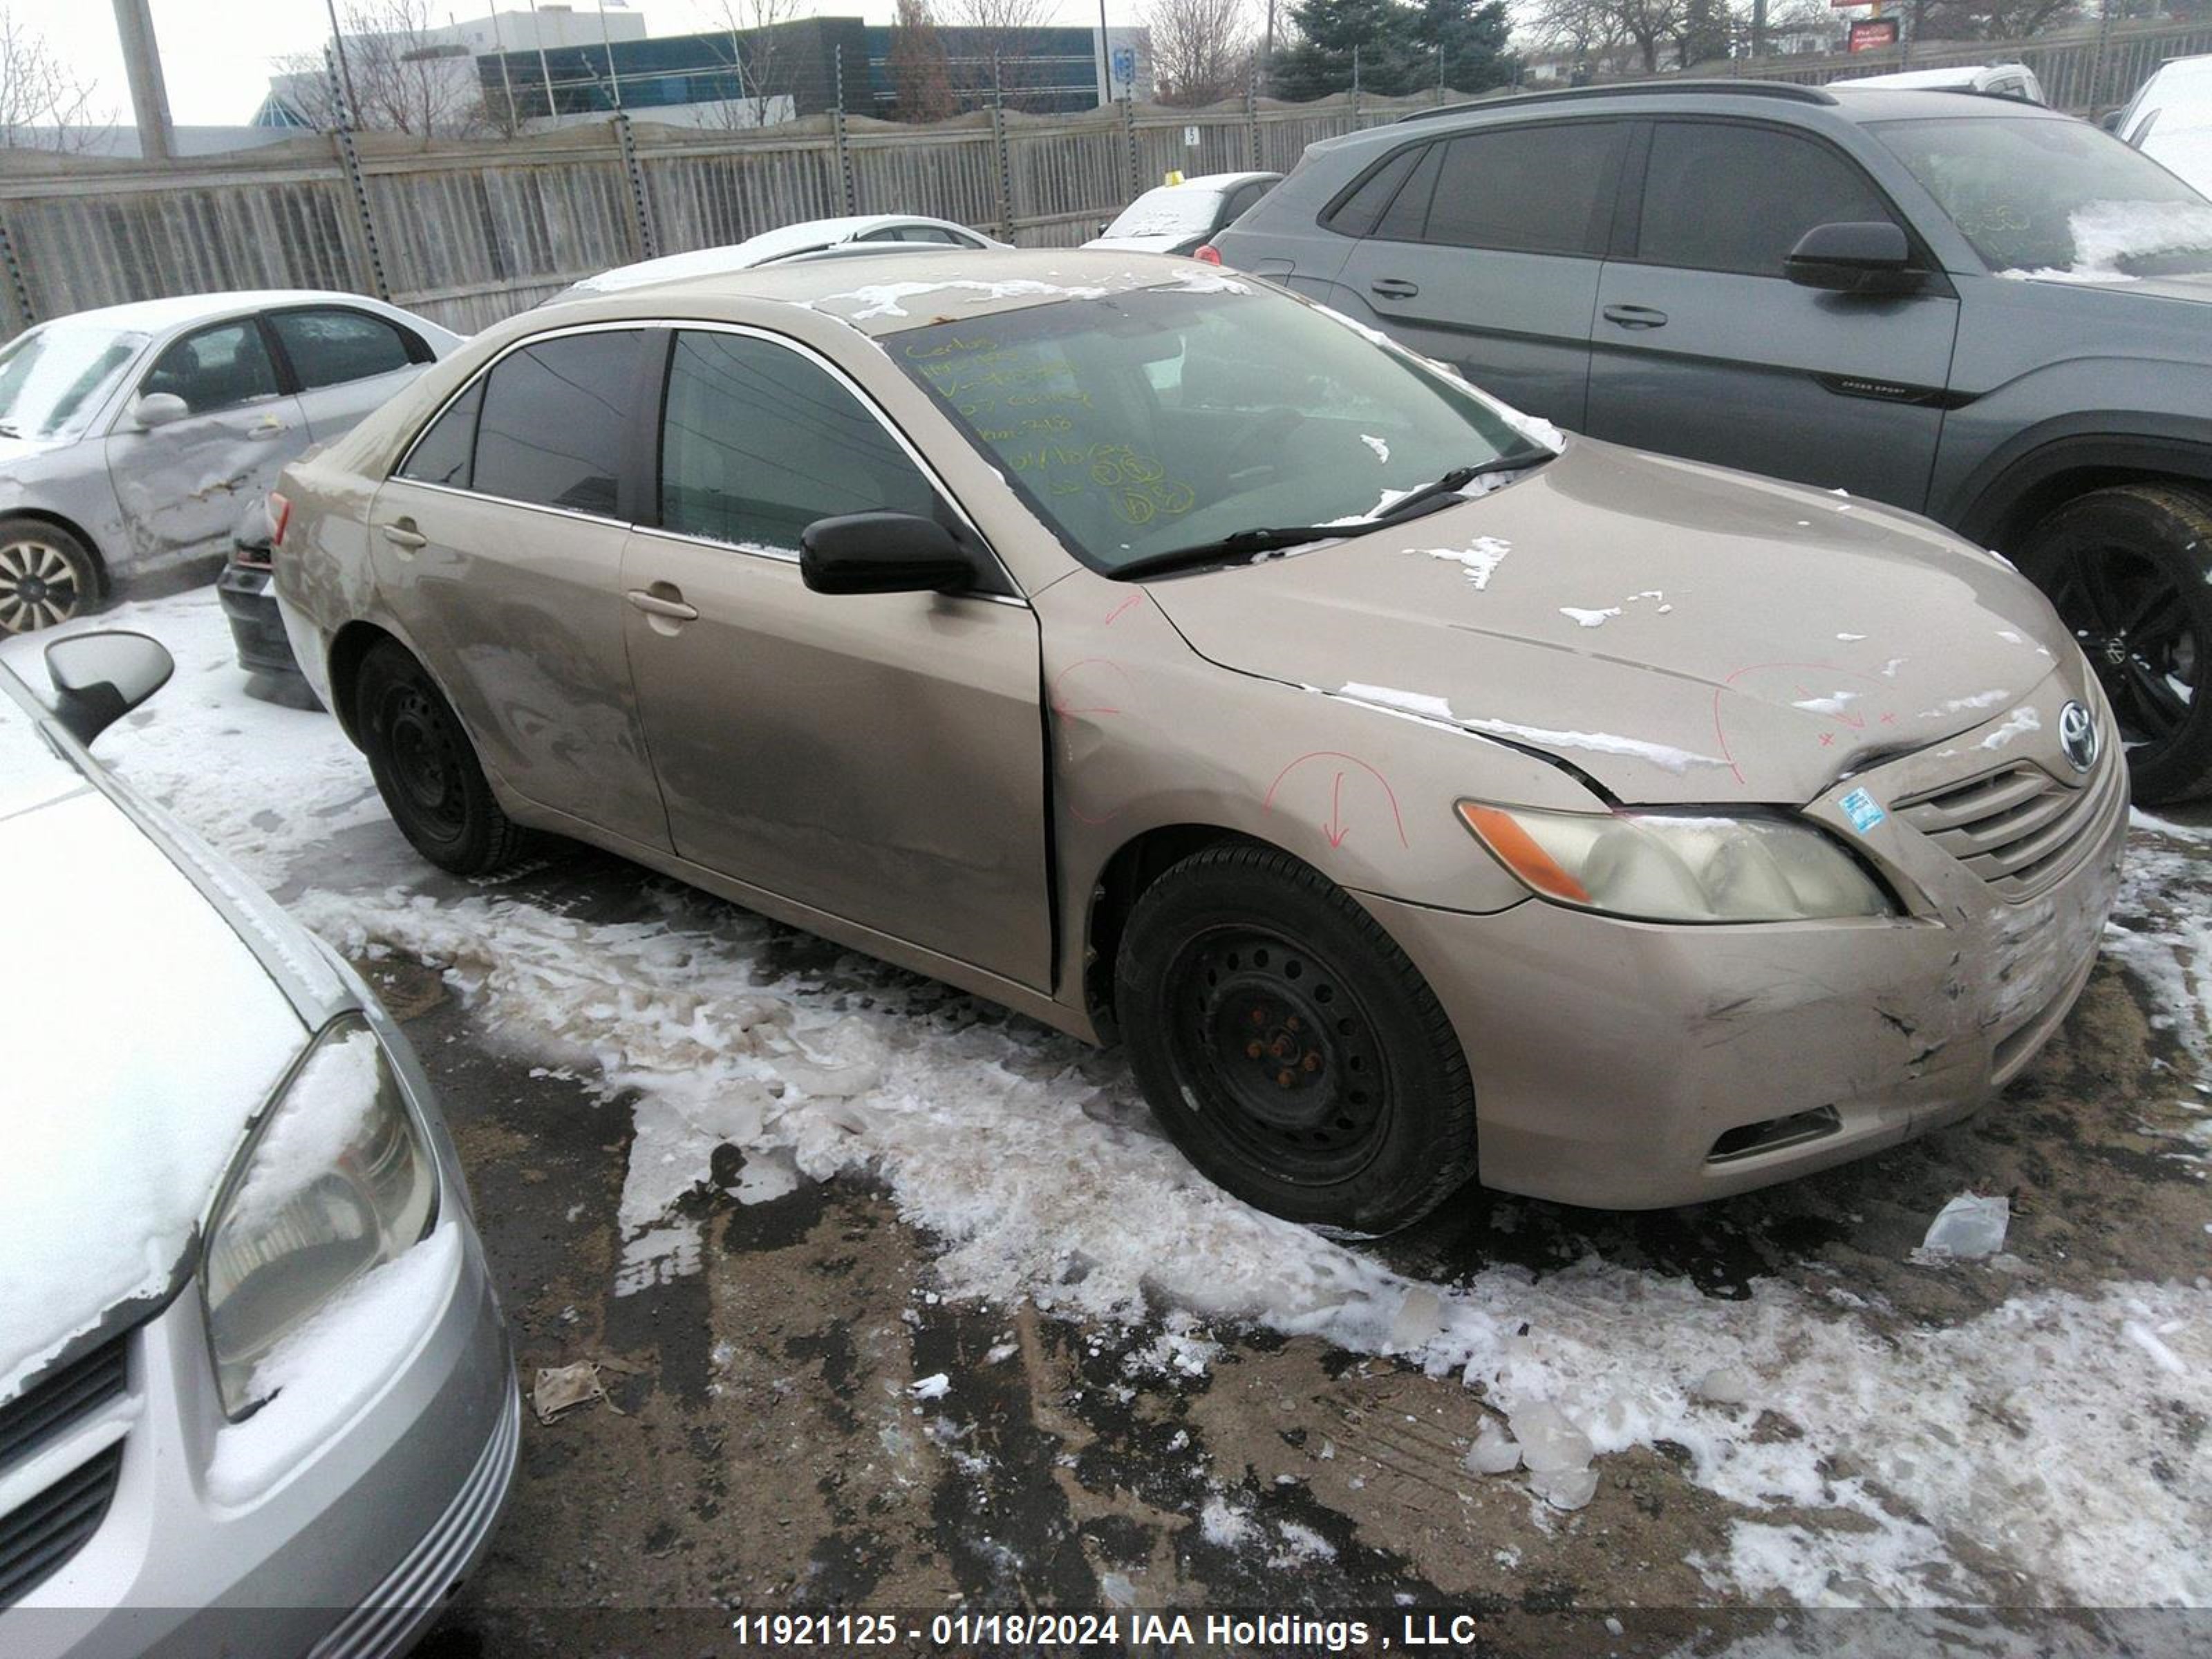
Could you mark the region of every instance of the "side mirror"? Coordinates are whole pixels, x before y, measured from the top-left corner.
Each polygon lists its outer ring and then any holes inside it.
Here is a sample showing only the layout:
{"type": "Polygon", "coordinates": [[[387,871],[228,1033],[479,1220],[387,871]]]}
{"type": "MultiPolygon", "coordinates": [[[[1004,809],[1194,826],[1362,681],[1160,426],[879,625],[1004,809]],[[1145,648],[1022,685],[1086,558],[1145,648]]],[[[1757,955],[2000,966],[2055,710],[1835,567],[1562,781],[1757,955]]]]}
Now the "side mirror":
{"type": "Polygon", "coordinates": [[[906,514],[875,512],[824,518],[807,526],[801,534],[801,574],[808,588],[823,593],[879,593],[908,592],[957,592],[971,586],[976,575],[975,562],[943,525],[932,519],[906,514]]]}
{"type": "Polygon", "coordinates": [[[179,395],[165,392],[153,392],[140,397],[133,406],[132,413],[139,426],[147,430],[155,429],[186,417],[191,412],[189,405],[179,395]]]}
{"type": "Polygon", "coordinates": [[[1903,229],[1892,222],[1833,222],[1808,230],[1784,260],[1784,276],[1801,286],[1849,294],[1893,295],[1913,293],[1923,286],[1924,274],[1911,267],[1911,251],[1903,229]]]}
{"type": "Polygon", "coordinates": [[[60,724],[80,742],[88,744],[107,726],[147,701],[168,681],[175,667],[171,654],[160,642],[145,635],[124,630],[77,634],[49,644],[43,653],[55,692],[54,712],[60,724]]]}
{"type": "Polygon", "coordinates": [[[2109,111],[2097,119],[2097,125],[2107,133],[2118,134],[2124,107],[2109,111]]]}

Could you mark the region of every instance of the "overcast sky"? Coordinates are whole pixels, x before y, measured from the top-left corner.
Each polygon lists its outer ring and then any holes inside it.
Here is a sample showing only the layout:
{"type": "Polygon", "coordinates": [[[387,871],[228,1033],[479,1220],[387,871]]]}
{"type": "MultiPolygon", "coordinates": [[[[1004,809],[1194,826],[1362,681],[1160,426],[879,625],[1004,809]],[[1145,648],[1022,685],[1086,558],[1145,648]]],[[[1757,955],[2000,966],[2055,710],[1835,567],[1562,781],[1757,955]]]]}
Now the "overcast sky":
{"type": "MultiPolygon", "coordinates": [[[[154,0],[153,8],[173,119],[185,125],[240,124],[248,120],[261,100],[276,58],[319,52],[330,33],[324,0],[154,0]]],[[[40,35],[84,78],[94,82],[107,118],[129,121],[129,100],[111,0],[0,0],[0,6],[40,35]]],[[[679,34],[724,25],[720,0],[643,0],[629,8],[645,16],[652,35],[679,34]]],[[[893,0],[858,0],[854,3],[802,5],[802,12],[889,21],[893,0]]],[[[1096,22],[1097,0],[1054,0],[1053,21],[1096,22]]],[[[1135,21],[1136,0],[1107,0],[1109,21],[1116,26],[1135,21]]],[[[490,9],[480,1],[453,6],[455,17],[482,17],[490,9]]],[[[592,0],[573,0],[577,11],[592,9],[592,0]]],[[[512,1],[502,10],[526,9],[512,1]]]]}

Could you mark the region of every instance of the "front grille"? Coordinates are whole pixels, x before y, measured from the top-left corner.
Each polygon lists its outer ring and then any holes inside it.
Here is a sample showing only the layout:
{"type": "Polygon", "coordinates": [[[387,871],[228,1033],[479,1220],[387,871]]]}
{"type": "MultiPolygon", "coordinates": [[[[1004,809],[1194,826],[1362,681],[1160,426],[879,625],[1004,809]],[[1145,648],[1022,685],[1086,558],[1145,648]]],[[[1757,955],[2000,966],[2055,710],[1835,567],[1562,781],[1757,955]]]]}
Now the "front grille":
{"type": "Polygon", "coordinates": [[[2090,838],[2118,788],[2124,787],[2124,766],[2109,753],[2095,773],[2081,784],[2066,783],[2032,763],[2019,763],[1923,794],[1898,805],[1898,817],[1959,860],[2008,901],[2028,899],[2063,878],[2088,851],[2090,838]]]}
{"type": "Polygon", "coordinates": [[[118,1481],[124,1445],[118,1441],[34,1496],[27,1504],[0,1517],[0,1608],[9,1607],[58,1570],[91,1539],[104,1519],[118,1481]]]}
{"type": "Polygon", "coordinates": [[[0,1472],[26,1458],[78,1421],[122,1395],[125,1388],[128,1333],[104,1344],[39,1382],[25,1395],[0,1407],[0,1472]]]}

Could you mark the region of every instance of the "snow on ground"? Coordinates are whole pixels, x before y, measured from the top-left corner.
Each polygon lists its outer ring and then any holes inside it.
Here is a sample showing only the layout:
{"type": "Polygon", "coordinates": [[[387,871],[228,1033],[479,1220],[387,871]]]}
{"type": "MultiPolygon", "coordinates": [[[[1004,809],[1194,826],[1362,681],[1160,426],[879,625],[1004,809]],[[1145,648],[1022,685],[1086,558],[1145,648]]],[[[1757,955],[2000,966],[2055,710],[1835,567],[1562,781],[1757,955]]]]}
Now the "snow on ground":
{"type": "MultiPolygon", "coordinates": [[[[1236,1204],[1198,1177],[1154,1129],[1121,1060],[906,976],[817,954],[836,967],[777,968],[768,923],[641,872],[641,920],[590,923],[497,887],[458,884],[402,856],[315,860],[313,850],[341,830],[398,848],[368,790],[366,769],[331,720],[247,699],[211,595],[192,594],[111,617],[170,641],[181,672],[142,720],[100,744],[114,768],[294,897],[295,912],[349,952],[396,947],[442,967],[496,1036],[597,1079],[609,1099],[634,1089],[636,1125],[622,1212],[630,1237],[623,1289],[696,1268],[699,1237],[672,1204],[705,1178],[712,1148],[730,1141],[746,1154],[740,1197],[765,1197],[844,1169],[870,1170],[936,1247],[939,1284],[958,1298],[1033,1304],[1077,1319],[1163,1328],[1157,1363],[1192,1374],[1212,1357],[1200,1325],[1238,1321],[1417,1361],[1445,1387],[1457,1377],[1517,1418],[1553,1404],[1606,1455],[1664,1440],[1687,1449],[1691,1478],[1745,1509],[1725,1553],[1696,1564],[1714,1586],[1814,1604],[1924,1605],[1956,1599],[1960,1560],[1994,1559],[2024,1576],[2031,1600],[2134,1607],[2212,1601],[2212,1558],[2201,1546],[2212,1480],[2180,1425],[2212,1416],[2212,1282],[2107,1285],[2093,1295],[2039,1291],[1948,1327],[1877,1325],[1848,1293],[1825,1299],[1767,1279],[1741,1301],[1709,1298],[1686,1279],[1589,1261],[1542,1277],[1501,1265],[1452,1285],[1419,1284],[1361,1250],[1236,1204]],[[1770,1413],[1797,1425],[1794,1437],[1753,1432],[1770,1413]]],[[[2182,1042],[2201,1052],[2209,1023],[2197,977],[2206,925],[2149,920],[2112,945],[2182,1042]]],[[[2122,915],[2145,911],[2204,834],[2145,822],[2122,915]]],[[[1251,1522],[1224,1504],[1206,1524],[1227,1539],[1251,1522]]],[[[1295,1557],[1297,1540],[1252,1537],[1253,1549],[1295,1557]]]]}

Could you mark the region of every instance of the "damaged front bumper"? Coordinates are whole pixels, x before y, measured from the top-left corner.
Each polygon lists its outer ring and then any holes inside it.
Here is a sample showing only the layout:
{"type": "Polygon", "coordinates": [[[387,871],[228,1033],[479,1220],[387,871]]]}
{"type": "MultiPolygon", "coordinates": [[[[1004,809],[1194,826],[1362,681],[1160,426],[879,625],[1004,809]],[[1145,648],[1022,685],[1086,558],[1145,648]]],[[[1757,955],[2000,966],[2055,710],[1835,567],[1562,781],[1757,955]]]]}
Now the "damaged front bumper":
{"type": "MultiPolygon", "coordinates": [[[[1492,915],[1455,912],[1359,895],[1426,976],[1458,1031],[1476,1088],[1480,1178],[1486,1187],[1579,1205],[1634,1210],[1692,1203],[1740,1193],[1865,1155],[1968,1115],[2021,1072],[2062,1023],[2088,978],[2118,886],[2127,823],[2126,771],[2117,743],[2093,777],[2058,785],[2081,790],[2061,875],[2013,897],[1957,854],[1962,843],[1916,830],[1912,801],[1940,785],[1954,789],[1960,747],[1913,757],[1841,784],[1807,814],[1860,847],[1903,896],[1908,913],[1893,918],[1705,927],[1655,926],[1531,901],[1492,915]],[[1873,832],[1856,835],[1841,800],[1860,789],[1898,803],[1873,832]]],[[[2048,763],[2022,752],[1995,771],[2048,763]]]]}

